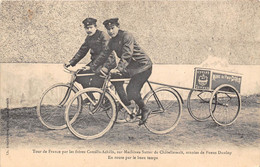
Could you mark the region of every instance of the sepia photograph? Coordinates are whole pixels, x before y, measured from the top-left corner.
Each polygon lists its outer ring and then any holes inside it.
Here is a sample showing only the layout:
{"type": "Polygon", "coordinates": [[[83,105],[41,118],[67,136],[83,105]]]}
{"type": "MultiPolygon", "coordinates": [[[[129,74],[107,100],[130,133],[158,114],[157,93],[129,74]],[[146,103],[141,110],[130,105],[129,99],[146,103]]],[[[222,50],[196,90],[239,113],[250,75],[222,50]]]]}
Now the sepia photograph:
{"type": "Polygon", "coordinates": [[[83,1],[69,0],[17,0],[0,0],[0,142],[0,167],[17,167],[46,166],[50,167],[85,166],[95,167],[126,166],[142,166],[157,167],[161,166],[224,167],[260,167],[260,161],[260,0],[175,0],[111,1],[87,0],[83,1]]]}

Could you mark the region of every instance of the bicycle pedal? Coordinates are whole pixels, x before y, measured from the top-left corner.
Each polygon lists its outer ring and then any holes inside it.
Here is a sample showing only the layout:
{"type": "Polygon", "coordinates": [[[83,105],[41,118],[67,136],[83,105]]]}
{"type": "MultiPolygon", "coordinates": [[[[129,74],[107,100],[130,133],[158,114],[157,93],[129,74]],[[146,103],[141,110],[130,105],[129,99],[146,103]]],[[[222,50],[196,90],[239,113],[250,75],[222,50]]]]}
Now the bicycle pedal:
{"type": "Polygon", "coordinates": [[[126,121],[129,122],[134,122],[136,120],[136,116],[132,114],[127,114],[127,116],[125,118],[126,121]]]}
{"type": "Polygon", "coordinates": [[[134,114],[130,114],[130,118],[133,119],[135,118],[135,115],[134,114]]]}

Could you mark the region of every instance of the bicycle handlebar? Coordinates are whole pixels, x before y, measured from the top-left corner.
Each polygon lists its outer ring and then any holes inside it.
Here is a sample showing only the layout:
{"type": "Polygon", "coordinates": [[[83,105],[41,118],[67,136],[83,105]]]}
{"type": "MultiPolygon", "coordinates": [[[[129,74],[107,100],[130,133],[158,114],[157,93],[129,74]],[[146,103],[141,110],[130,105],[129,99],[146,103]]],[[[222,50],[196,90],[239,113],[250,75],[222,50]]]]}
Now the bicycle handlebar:
{"type": "MultiPolygon", "coordinates": [[[[77,73],[83,69],[85,68],[81,68],[76,70],[72,70],[68,68],[65,64],[63,64],[64,70],[64,71],[68,73],[75,74],[77,76],[91,76],[95,75],[95,73],[79,74],[77,73]]],[[[111,77],[112,73],[110,71],[107,75],[104,71],[100,70],[101,75],[100,76],[100,77],[107,78],[111,79],[111,77]]],[[[119,81],[130,80],[127,78],[122,78],[118,79],[112,79],[114,81],[119,81]]],[[[122,76],[122,74],[120,73],[118,74],[122,76]]]]}
{"type": "Polygon", "coordinates": [[[68,68],[65,64],[63,64],[64,70],[64,71],[68,73],[75,74],[77,76],[92,76],[96,74],[94,73],[89,73],[83,74],[79,74],[77,73],[83,69],[85,68],[81,68],[76,70],[72,70],[68,68]]]}
{"type": "MultiPolygon", "coordinates": [[[[94,71],[93,73],[79,74],[78,73],[79,71],[84,70],[84,68],[80,68],[76,70],[72,70],[68,68],[65,64],[63,64],[64,70],[64,71],[68,73],[75,74],[77,76],[91,76],[95,75],[94,71]]],[[[110,72],[109,74],[107,74],[101,70],[100,71],[101,75],[99,76],[105,78],[109,76],[110,78],[111,76],[110,72]]]]}
{"type": "Polygon", "coordinates": [[[67,64],[63,64],[64,71],[68,73],[74,73],[78,71],[79,70],[74,71],[69,69],[66,65],[67,64]]]}

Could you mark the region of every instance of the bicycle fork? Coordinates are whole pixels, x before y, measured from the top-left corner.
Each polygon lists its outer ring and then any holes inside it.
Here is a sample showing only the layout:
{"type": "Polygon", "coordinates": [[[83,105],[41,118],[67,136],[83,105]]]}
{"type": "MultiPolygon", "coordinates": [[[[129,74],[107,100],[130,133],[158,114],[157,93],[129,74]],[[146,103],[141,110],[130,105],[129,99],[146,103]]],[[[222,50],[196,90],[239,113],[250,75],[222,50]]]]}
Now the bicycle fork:
{"type": "Polygon", "coordinates": [[[65,106],[64,105],[67,101],[71,93],[73,84],[70,84],[70,86],[67,90],[64,97],[59,104],[59,107],[65,106]]]}
{"type": "Polygon", "coordinates": [[[109,81],[111,77],[109,74],[105,79],[105,80],[101,89],[102,89],[102,93],[97,103],[95,105],[95,103],[87,94],[87,97],[90,101],[95,107],[92,111],[89,111],[89,112],[92,116],[100,107],[105,97],[105,94],[108,88],[108,86],[107,86],[109,81]]]}
{"type": "Polygon", "coordinates": [[[71,80],[69,83],[70,87],[69,85],[69,89],[67,89],[67,90],[64,97],[59,104],[59,107],[62,107],[67,101],[70,96],[70,94],[72,90],[72,88],[76,79],[76,74],[79,72],[76,72],[76,73],[72,75],[71,80]]]}

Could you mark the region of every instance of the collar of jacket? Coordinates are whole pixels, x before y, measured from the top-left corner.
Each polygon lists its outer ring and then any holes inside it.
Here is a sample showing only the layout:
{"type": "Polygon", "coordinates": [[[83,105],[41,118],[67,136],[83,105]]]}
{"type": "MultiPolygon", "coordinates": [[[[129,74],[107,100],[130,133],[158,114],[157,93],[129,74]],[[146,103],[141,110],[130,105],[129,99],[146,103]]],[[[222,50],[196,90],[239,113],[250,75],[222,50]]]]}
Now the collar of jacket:
{"type": "Polygon", "coordinates": [[[124,33],[124,31],[120,29],[119,28],[118,34],[114,37],[111,38],[113,39],[118,38],[120,36],[124,33]]]}
{"type": "Polygon", "coordinates": [[[98,37],[98,35],[100,31],[100,30],[97,29],[95,33],[91,36],[88,36],[88,38],[95,38],[97,35],[98,37]]]}

